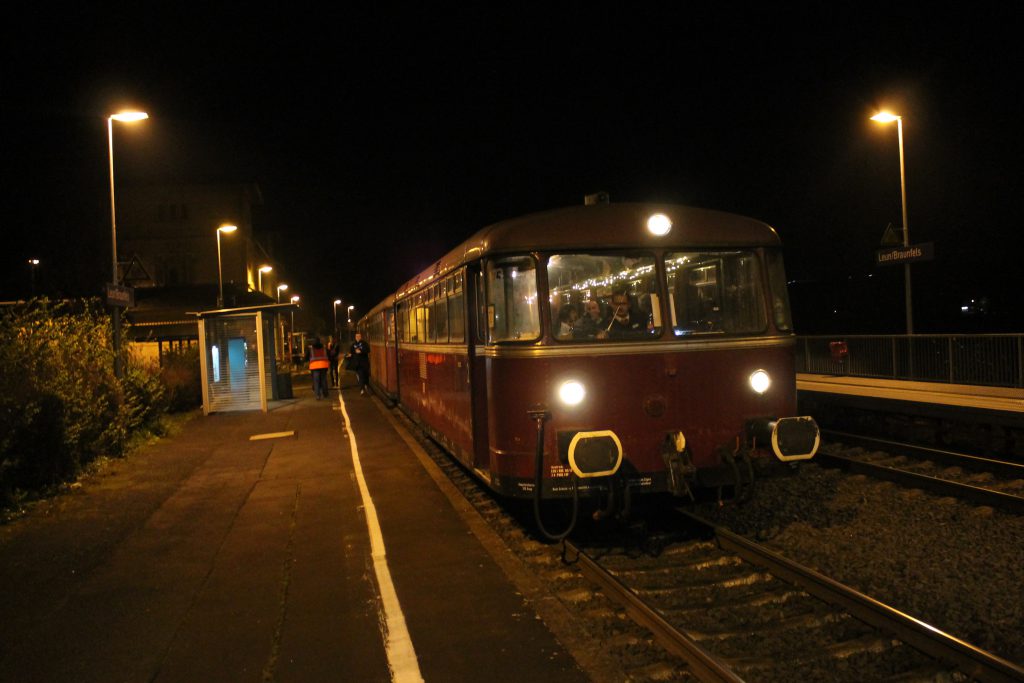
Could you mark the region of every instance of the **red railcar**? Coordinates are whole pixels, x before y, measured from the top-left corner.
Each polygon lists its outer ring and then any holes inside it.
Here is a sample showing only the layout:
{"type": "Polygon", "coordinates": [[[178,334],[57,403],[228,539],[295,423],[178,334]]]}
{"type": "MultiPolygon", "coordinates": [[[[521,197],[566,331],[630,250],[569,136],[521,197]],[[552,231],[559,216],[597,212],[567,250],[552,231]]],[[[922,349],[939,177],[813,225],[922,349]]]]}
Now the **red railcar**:
{"type": "Polygon", "coordinates": [[[736,215],[675,205],[601,204],[555,210],[501,222],[482,229],[370,311],[358,324],[374,348],[371,382],[499,494],[515,497],[555,497],[613,491],[690,493],[693,486],[741,485],[752,478],[756,459],[794,461],[812,458],[818,446],[818,428],[810,418],[797,416],[792,330],[779,237],[769,225],[736,215]]]}

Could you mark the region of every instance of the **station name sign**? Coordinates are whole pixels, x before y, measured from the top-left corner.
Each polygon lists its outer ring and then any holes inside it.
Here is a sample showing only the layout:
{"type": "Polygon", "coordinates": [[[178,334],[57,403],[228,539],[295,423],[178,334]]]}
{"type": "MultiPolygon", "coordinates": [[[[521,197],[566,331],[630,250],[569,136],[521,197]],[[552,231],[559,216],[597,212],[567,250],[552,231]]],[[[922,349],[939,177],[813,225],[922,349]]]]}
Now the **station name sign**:
{"type": "Polygon", "coordinates": [[[930,242],[913,245],[893,247],[878,250],[876,253],[876,266],[880,266],[893,265],[918,261],[925,261],[934,259],[934,244],[930,242]]]}
{"type": "Polygon", "coordinates": [[[121,285],[106,283],[106,301],[108,305],[126,308],[134,306],[134,288],[121,285]]]}

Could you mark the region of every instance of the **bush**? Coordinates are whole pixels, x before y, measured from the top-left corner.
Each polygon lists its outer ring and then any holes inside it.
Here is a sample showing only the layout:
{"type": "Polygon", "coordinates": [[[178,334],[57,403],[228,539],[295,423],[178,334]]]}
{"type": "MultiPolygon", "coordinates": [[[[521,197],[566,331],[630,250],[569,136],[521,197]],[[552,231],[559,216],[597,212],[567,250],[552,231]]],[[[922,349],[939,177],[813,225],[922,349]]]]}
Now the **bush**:
{"type": "Polygon", "coordinates": [[[163,356],[160,378],[166,390],[166,399],[167,409],[171,412],[183,412],[192,409],[202,404],[202,394],[199,351],[198,345],[194,347],[171,350],[163,356]]]}
{"type": "Polygon", "coordinates": [[[9,308],[0,313],[0,498],[10,499],[13,489],[37,490],[72,479],[82,467],[100,455],[122,456],[131,436],[141,429],[153,428],[166,406],[166,391],[154,373],[128,362],[123,382],[114,377],[110,318],[97,300],[52,304],[45,300],[35,300],[25,305],[9,308]]]}

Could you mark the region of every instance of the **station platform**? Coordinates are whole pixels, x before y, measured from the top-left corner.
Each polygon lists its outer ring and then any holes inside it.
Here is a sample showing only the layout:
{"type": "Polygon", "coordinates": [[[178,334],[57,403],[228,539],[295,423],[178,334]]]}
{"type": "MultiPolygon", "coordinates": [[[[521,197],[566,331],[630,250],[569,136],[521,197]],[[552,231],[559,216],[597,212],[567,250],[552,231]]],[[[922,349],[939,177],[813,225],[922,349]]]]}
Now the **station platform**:
{"type": "Polygon", "coordinates": [[[316,402],[301,375],[296,375],[296,400],[277,402],[269,413],[224,413],[191,418],[177,433],[107,465],[69,490],[0,529],[0,681],[35,681],[557,681],[612,680],[613,675],[588,669],[586,659],[563,635],[571,627],[556,602],[514,569],[522,563],[482,530],[485,524],[454,504],[380,402],[348,387],[316,402]]]}
{"type": "Polygon", "coordinates": [[[963,408],[1024,414],[1024,389],[896,380],[889,379],[797,373],[797,392],[811,392],[924,404],[959,407],[963,408]]]}

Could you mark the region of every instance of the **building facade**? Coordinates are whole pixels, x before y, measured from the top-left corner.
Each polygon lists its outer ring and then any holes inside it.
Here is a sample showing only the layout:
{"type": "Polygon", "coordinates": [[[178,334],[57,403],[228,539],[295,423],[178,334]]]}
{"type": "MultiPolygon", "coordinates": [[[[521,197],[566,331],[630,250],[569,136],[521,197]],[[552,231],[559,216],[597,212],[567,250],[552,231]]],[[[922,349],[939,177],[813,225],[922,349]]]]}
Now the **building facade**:
{"type": "Polygon", "coordinates": [[[234,308],[265,304],[274,301],[279,268],[261,275],[260,266],[274,264],[271,255],[254,237],[253,210],[263,203],[258,184],[234,184],[167,184],[124,188],[117,196],[119,277],[122,283],[135,288],[135,306],[127,311],[131,337],[139,353],[159,359],[166,350],[197,342],[199,336],[194,312],[216,309],[221,277],[223,281],[224,308],[234,308]],[[220,233],[220,265],[218,269],[218,227],[227,224],[238,226],[236,232],[220,233]]]}

